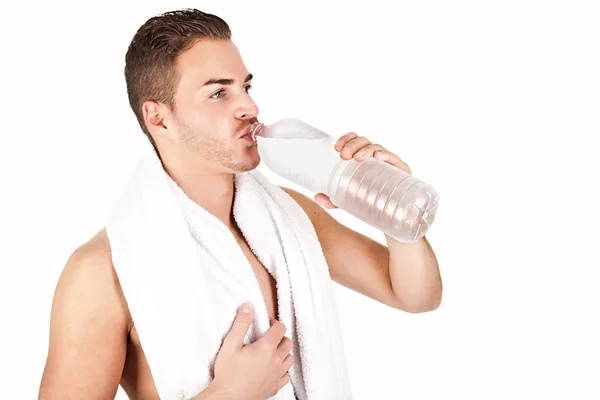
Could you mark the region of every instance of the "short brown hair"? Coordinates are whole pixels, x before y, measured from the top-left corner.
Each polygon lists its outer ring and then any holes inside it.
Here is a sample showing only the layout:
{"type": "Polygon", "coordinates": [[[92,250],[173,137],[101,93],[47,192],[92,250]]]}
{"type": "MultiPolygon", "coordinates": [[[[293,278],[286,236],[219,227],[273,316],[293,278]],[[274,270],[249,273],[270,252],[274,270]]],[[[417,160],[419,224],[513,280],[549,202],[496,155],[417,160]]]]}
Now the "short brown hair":
{"type": "Polygon", "coordinates": [[[129,102],[141,128],[156,149],[155,143],[150,135],[143,118],[142,106],[145,101],[151,100],[163,103],[173,109],[175,92],[179,78],[175,71],[175,63],[177,56],[190,47],[197,41],[203,39],[227,40],[231,39],[231,31],[227,23],[218,16],[202,12],[196,9],[184,9],[164,13],[153,17],[146,21],[138,30],[134,36],[128,48],[125,59],[125,77],[129,102]]]}

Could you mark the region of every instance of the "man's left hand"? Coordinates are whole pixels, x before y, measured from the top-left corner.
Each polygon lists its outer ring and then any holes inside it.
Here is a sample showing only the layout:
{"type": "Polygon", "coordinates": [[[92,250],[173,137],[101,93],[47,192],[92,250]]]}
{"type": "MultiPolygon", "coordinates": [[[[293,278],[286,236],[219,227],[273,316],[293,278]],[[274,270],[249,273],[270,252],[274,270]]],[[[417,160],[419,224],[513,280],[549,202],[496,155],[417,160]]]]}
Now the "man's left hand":
{"type": "MultiPolygon", "coordinates": [[[[336,151],[340,153],[340,157],[345,160],[349,160],[353,158],[358,162],[363,161],[369,158],[376,158],[402,170],[408,174],[412,174],[411,170],[408,165],[395,154],[389,151],[380,145],[371,143],[366,137],[358,136],[354,131],[340,137],[337,141],[334,147],[336,151]]],[[[326,194],[322,193],[315,194],[315,201],[324,208],[333,209],[337,208],[326,194]]]]}

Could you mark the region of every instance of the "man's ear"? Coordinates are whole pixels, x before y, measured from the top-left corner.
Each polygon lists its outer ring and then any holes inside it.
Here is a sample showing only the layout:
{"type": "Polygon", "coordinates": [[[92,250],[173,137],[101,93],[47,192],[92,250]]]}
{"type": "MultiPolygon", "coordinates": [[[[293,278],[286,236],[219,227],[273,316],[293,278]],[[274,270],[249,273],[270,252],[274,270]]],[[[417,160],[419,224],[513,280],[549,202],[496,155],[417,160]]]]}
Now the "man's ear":
{"type": "Polygon", "coordinates": [[[165,105],[155,101],[145,101],[142,106],[142,111],[144,119],[145,124],[148,130],[152,136],[167,136],[168,130],[166,123],[167,109],[165,105]]]}

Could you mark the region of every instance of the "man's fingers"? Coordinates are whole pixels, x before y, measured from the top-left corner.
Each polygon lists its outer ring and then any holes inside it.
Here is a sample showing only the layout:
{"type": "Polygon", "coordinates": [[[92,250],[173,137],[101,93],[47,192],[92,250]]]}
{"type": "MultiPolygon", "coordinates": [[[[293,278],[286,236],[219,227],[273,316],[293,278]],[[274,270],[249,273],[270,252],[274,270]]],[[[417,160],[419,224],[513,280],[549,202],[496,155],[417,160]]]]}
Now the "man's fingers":
{"type": "Polygon", "coordinates": [[[407,173],[412,175],[412,171],[406,162],[403,161],[400,157],[395,154],[388,151],[376,151],[374,155],[375,158],[385,162],[398,168],[402,170],[407,173]]]}
{"type": "Polygon", "coordinates": [[[237,348],[243,347],[243,341],[254,319],[254,308],[252,303],[248,302],[245,303],[239,308],[238,313],[228,334],[224,342],[237,348]]]}
{"type": "Polygon", "coordinates": [[[278,389],[279,390],[291,381],[290,380],[289,374],[287,371],[280,380],[279,382],[278,389]]]}
{"type": "Polygon", "coordinates": [[[284,360],[282,366],[285,372],[288,372],[294,362],[294,358],[293,355],[289,354],[288,354],[286,358],[284,360]]]}
{"type": "Polygon", "coordinates": [[[345,143],[343,147],[340,152],[342,159],[350,159],[361,149],[371,144],[371,143],[367,138],[359,136],[345,143]]]}
{"type": "Polygon", "coordinates": [[[326,194],[322,193],[317,193],[314,198],[315,202],[321,206],[328,209],[333,209],[338,208],[337,206],[332,203],[330,199],[326,194]]]}
{"type": "Polygon", "coordinates": [[[350,132],[340,137],[336,142],[334,146],[334,149],[339,152],[341,151],[341,150],[347,142],[359,136],[358,135],[358,134],[354,132],[350,132]]]}
{"type": "Polygon", "coordinates": [[[272,319],[270,328],[263,337],[258,340],[262,342],[267,342],[271,346],[277,347],[283,338],[286,331],[286,327],[282,323],[275,319],[272,319]]]}
{"type": "Polygon", "coordinates": [[[282,359],[286,357],[286,355],[290,353],[290,352],[293,348],[293,341],[285,335],[280,342],[277,348],[278,353],[279,353],[282,359]]]}
{"type": "Polygon", "coordinates": [[[358,161],[360,161],[364,160],[368,158],[374,157],[375,152],[380,151],[387,152],[387,150],[382,146],[378,144],[369,144],[361,148],[354,154],[354,158],[358,161]]]}

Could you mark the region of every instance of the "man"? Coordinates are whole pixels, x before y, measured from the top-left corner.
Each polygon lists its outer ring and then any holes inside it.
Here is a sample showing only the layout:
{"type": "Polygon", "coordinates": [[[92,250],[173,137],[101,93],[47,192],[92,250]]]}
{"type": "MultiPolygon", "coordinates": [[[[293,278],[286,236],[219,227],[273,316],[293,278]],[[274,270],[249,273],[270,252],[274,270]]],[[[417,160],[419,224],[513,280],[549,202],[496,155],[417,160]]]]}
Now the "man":
{"type": "MultiPolygon", "coordinates": [[[[142,129],[160,156],[164,169],[192,200],[214,215],[230,229],[250,263],[259,283],[270,318],[277,319],[275,282],[250,249],[232,215],[234,196],[233,174],[253,170],[261,163],[257,146],[241,136],[257,118],[259,110],[249,94],[252,78],[231,38],[229,27],[218,17],[195,10],[182,10],[151,18],[137,32],[127,52],[125,73],[130,103],[142,129]]],[[[131,399],[156,399],[158,394],[129,310],[114,269],[109,240],[104,229],[71,254],[57,284],[51,315],[49,351],[40,387],[40,399],[102,399],[113,398],[120,383],[131,399]]],[[[414,313],[436,309],[441,301],[442,284],[435,256],[425,237],[412,244],[400,243],[386,236],[387,247],[341,225],[322,208],[334,207],[325,194],[317,194],[314,201],[298,192],[283,188],[306,212],[314,226],[334,281],[393,308],[414,313]],[[352,260],[352,268],[347,268],[348,260],[352,260]]],[[[273,353],[249,355],[233,347],[219,354],[216,362],[214,383],[195,398],[260,399],[269,397],[289,381],[285,372],[290,366],[290,357],[281,357],[290,351],[292,344],[282,336],[285,328],[275,320],[271,329],[279,355],[276,362],[273,353]]],[[[354,133],[340,137],[335,147],[343,159],[376,157],[410,173],[408,166],[395,154],[354,133]]],[[[240,340],[252,320],[251,313],[240,313],[229,334],[240,340]]]]}

